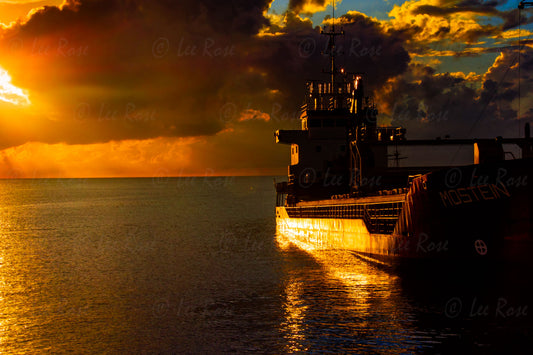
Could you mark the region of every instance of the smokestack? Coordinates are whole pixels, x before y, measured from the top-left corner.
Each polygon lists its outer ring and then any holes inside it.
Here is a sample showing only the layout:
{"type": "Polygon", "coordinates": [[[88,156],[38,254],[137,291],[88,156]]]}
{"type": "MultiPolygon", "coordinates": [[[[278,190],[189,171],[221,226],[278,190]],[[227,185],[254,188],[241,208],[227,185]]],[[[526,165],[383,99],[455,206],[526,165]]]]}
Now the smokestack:
{"type": "Polygon", "coordinates": [[[525,125],[525,138],[528,139],[530,138],[530,125],[531,124],[527,123],[525,125]]]}

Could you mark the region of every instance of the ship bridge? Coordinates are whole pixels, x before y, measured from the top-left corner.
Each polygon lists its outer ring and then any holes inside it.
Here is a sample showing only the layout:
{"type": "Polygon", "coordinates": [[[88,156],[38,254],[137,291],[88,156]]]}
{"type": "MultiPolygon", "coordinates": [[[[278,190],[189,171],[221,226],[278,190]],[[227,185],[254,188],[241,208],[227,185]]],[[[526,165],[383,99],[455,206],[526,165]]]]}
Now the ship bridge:
{"type": "Polygon", "coordinates": [[[320,196],[328,197],[332,194],[340,194],[349,193],[357,178],[355,170],[362,167],[375,168],[387,168],[388,158],[386,146],[368,146],[372,142],[405,140],[405,129],[398,127],[377,127],[378,111],[370,99],[364,97],[363,79],[360,75],[343,73],[341,81],[326,81],[314,80],[306,82],[305,107],[300,130],[280,130],[275,133],[276,143],[291,145],[291,162],[288,173],[289,178],[288,189],[289,195],[297,196],[301,199],[314,199],[320,196]]]}
{"type": "Polygon", "coordinates": [[[323,81],[313,80],[306,82],[306,106],[308,110],[321,111],[326,111],[341,110],[354,112],[354,108],[352,105],[357,87],[357,81],[350,82],[336,83],[323,81]]]}

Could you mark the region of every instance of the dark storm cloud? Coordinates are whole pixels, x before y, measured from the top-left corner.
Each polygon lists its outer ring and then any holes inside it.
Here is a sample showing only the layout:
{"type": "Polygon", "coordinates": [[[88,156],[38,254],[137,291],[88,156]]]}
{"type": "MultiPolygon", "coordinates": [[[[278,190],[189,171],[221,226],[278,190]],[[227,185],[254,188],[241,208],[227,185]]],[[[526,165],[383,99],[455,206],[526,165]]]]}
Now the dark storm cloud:
{"type": "MultiPolygon", "coordinates": [[[[271,2],[267,0],[237,0],[226,2],[207,0],[193,1],[97,0],[71,1],[61,8],[46,7],[33,14],[29,20],[4,31],[0,46],[18,60],[6,61],[5,67],[16,78],[19,85],[29,90],[37,100],[46,102],[58,112],[37,126],[49,129],[27,129],[25,133],[3,140],[11,145],[21,144],[28,140],[48,142],[89,143],[128,139],[142,139],[163,136],[179,137],[213,135],[224,130],[246,110],[257,110],[275,117],[271,126],[296,125],[306,79],[320,77],[320,70],[327,66],[327,59],[321,53],[327,46],[327,38],[320,35],[320,30],[291,12],[287,14],[286,26],[277,29],[275,36],[257,36],[259,30],[270,22],[263,15],[271,2]]],[[[368,88],[377,87],[406,69],[409,58],[400,38],[386,34],[381,25],[362,15],[352,15],[344,17],[346,34],[339,42],[345,57],[338,62],[348,70],[367,73],[368,88]]]]}
{"type": "Polygon", "coordinates": [[[462,12],[473,12],[481,14],[493,14],[498,13],[494,6],[481,5],[475,6],[462,6],[446,7],[442,7],[431,5],[421,5],[412,12],[415,14],[426,14],[434,16],[444,16],[455,13],[462,12]]]}
{"type": "MultiPolygon", "coordinates": [[[[433,16],[445,16],[458,13],[473,13],[481,15],[500,17],[504,22],[498,26],[494,26],[486,25],[486,30],[479,33],[478,37],[491,33],[493,34],[517,27],[519,20],[519,11],[517,7],[508,10],[502,11],[496,7],[506,4],[509,0],[494,1],[472,0],[467,0],[463,1],[451,1],[443,2],[440,6],[430,5],[420,5],[414,9],[413,14],[427,14],[433,16]]],[[[533,19],[522,11],[520,18],[520,23],[525,24],[530,23],[533,19]]]]}
{"type": "MultiPolygon", "coordinates": [[[[152,21],[158,20],[150,16],[157,15],[160,23],[164,25],[175,22],[194,26],[190,30],[198,30],[198,20],[205,20],[207,25],[214,31],[229,33],[237,32],[244,33],[256,33],[262,26],[268,22],[263,16],[264,10],[268,8],[271,0],[237,0],[227,1],[205,0],[185,0],[181,1],[165,0],[154,1],[144,0],[67,0],[61,9],[51,6],[46,6],[41,10],[35,13],[28,22],[24,24],[24,30],[38,34],[85,24],[97,25],[110,24],[109,21],[121,21],[125,22],[143,18],[152,21]]],[[[153,27],[156,23],[150,23],[147,27],[153,27]]]]}
{"type": "Polygon", "coordinates": [[[533,57],[530,52],[523,51],[521,62],[520,93],[518,87],[517,51],[504,49],[493,65],[483,77],[481,87],[476,86],[477,78],[470,78],[464,75],[446,73],[436,75],[434,69],[421,64],[411,64],[407,72],[389,81],[378,97],[383,113],[390,115],[393,124],[407,126],[409,138],[425,138],[449,135],[453,138],[492,138],[496,136],[513,137],[517,135],[518,126],[533,120],[530,97],[533,92],[533,82],[530,74],[533,67],[533,57]],[[522,98],[521,121],[517,121],[518,95],[522,98]]]}
{"type": "MultiPolygon", "coordinates": [[[[496,118],[500,120],[504,120],[516,117],[517,113],[516,107],[511,107],[512,102],[518,99],[519,96],[524,98],[525,107],[529,107],[531,103],[527,96],[533,92],[533,82],[530,74],[533,69],[533,56],[530,49],[522,49],[520,61],[520,86],[519,88],[518,76],[519,72],[518,67],[518,54],[516,50],[504,50],[497,59],[495,63],[489,70],[485,76],[481,96],[481,100],[487,104],[496,118]]],[[[533,116],[528,113],[521,112],[522,119],[532,120],[533,116]]]]}
{"type": "MultiPolygon", "coordinates": [[[[320,34],[320,29],[311,27],[309,23],[302,21],[297,17],[292,17],[289,21],[284,34],[276,37],[263,37],[259,42],[260,47],[267,49],[264,57],[259,58],[256,63],[270,73],[269,85],[278,87],[283,92],[287,94],[287,105],[291,102],[301,102],[303,97],[303,81],[319,77],[325,78],[320,74],[321,69],[328,69],[329,59],[322,54],[327,51],[329,38],[320,34]]],[[[368,91],[378,88],[387,80],[405,71],[410,60],[408,53],[403,47],[404,43],[402,39],[393,35],[385,34],[382,26],[369,18],[360,14],[344,15],[340,20],[344,22],[343,29],[345,35],[337,37],[337,69],[344,68],[346,72],[364,73],[368,91]]],[[[326,27],[325,32],[331,30],[326,27]]]]}
{"type": "MultiPolygon", "coordinates": [[[[219,109],[226,101],[224,89],[246,62],[246,50],[243,46],[268,22],[262,15],[268,7],[269,1],[236,0],[231,2],[209,1],[192,1],[95,0],[91,1],[69,1],[60,9],[56,7],[45,7],[33,14],[27,22],[18,24],[3,32],[3,50],[21,59],[4,65],[18,79],[21,85],[63,111],[61,118],[49,121],[50,132],[35,133],[41,140],[49,142],[87,143],[129,138],[136,139],[165,135],[172,136],[212,135],[224,128],[224,121],[219,119],[219,109]],[[22,66],[23,59],[32,60],[32,66],[22,66]],[[166,47],[160,52],[160,44],[166,47]]],[[[31,138],[17,137],[22,141],[31,138]]]]}
{"type": "Polygon", "coordinates": [[[434,69],[420,64],[412,64],[409,69],[409,73],[397,78],[388,84],[387,89],[379,98],[380,106],[388,105],[393,125],[400,125],[408,128],[408,138],[433,138],[439,136],[450,135],[454,138],[464,138],[469,137],[470,129],[479,115],[481,106],[476,101],[476,90],[468,86],[464,78],[458,78],[448,74],[436,76],[434,69]]]}

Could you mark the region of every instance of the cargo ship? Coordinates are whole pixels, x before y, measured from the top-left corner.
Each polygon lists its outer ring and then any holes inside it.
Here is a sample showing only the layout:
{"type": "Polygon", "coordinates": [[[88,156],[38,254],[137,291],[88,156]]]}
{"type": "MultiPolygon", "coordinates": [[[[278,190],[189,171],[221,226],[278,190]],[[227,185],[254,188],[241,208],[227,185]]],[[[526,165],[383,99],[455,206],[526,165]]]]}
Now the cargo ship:
{"type": "Polygon", "coordinates": [[[364,94],[364,76],[359,73],[347,73],[335,65],[335,37],[340,34],[333,25],[330,32],[322,32],[329,37],[328,49],[330,61],[327,80],[308,81],[306,85],[305,104],[301,118],[301,130],[279,130],[275,132],[276,143],[290,145],[290,162],[287,181],[275,183],[276,193],[276,222],[278,231],[303,248],[322,249],[341,249],[378,260],[421,259],[528,258],[533,244],[533,188],[531,179],[533,170],[533,140],[530,134],[529,124],[525,124],[525,138],[515,138],[407,140],[405,128],[396,126],[378,126],[376,105],[364,94]],[[398,147],[413,147],[419,149],[452,145],[471,148],[473,164],[457,166],[416,166],[410,167],[392,166],[388,148],[397,148],[393,158],[399,160],[398,147]],[[519,152],[518,156],[505,150],[512,144],[519,152]]]}

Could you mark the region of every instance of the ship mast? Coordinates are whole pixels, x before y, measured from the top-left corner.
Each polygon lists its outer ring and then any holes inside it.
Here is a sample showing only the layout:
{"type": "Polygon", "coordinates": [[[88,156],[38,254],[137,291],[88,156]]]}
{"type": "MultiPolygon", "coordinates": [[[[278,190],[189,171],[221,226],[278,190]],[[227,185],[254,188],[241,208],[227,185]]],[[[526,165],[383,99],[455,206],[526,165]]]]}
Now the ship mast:
{"type": "MultiPolygon", "coordinates": [[[[519,29],[518,36],[518,103],[517,118],[519,122],[521,117],[520,118],[521,111],[520,113],[521,105],[520,101],[521,99],[521,68],[520,64],[521,56],[521,51],[522,51],[520,38],[521,26],[521,10],[523,10],[527,7],[533,6],[533,2],[521,1],[518,6],[518,31],[519,29]]],[[[520,121],[518,126],[520,127],[520,121]]],[[[520,134],[520,129],[519,130],[519,136],[520,134]]]]}
{"type": "Polygon", "coordinates": [[[338,32],[335,31],[335,0],[332,0],[333,14],[331,30],[328,32],[321,31],[321,34],[329,36],[328,44],[328,48],[325,54],[328,54],[330,58],[330,67],[329,71],[325,71],[325,73],[330,74],[331,89],[333,93],[335,89],[336,76],[337,72],[335,61],[336,61],[336,46],[335,44],[336,40],[336,36],[344,35],[344,31],[338,32]]]}

